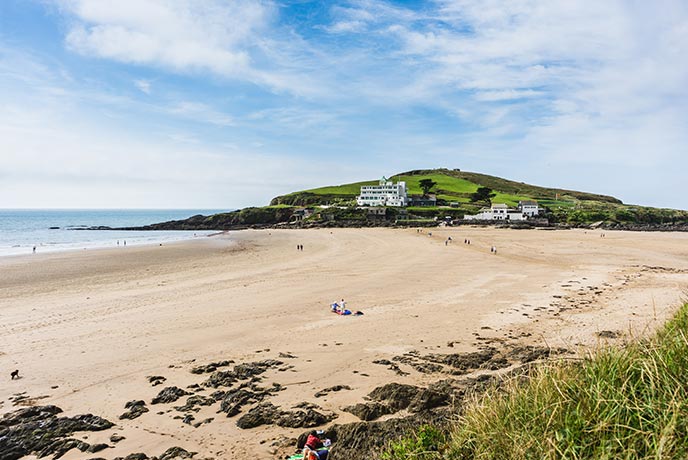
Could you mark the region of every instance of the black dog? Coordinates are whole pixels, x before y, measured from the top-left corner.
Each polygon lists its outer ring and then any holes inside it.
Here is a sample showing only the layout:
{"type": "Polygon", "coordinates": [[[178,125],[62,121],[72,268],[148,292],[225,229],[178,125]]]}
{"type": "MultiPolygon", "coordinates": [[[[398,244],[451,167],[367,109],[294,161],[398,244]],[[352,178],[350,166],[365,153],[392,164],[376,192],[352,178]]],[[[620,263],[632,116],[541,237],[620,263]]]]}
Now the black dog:
{"type": "Polygon", "coordinates": [[[14,380],[15,378],[19,378],[19,370],[16,370],[11,373],[11,379],[14,380]]]}

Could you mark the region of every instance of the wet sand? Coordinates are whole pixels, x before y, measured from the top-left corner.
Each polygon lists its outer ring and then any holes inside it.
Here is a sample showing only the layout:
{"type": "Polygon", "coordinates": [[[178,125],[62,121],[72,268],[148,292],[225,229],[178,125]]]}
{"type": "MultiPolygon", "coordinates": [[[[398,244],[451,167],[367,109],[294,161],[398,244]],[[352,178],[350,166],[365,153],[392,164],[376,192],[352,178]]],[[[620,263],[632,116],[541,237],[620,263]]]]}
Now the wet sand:
{"type": "MultiPolygon", "coordinates": [[[[0,413],[16,410],[10,398],[18,393],[33,399],[23,404],[56,404],[68,415],[91,412],[117,423],[117,429],[88,434],[88,443],[107,442],[114,447],[90,456],[112,458],[139,451],[157,456],[173,444],[199,453],[199,457],[238,458],[249,452],[257,458],[273,458],[274,440],[296,436],[305,430],[267,426],[242,431],[214,406],[202,408],[195,420],[215,419],[196,428],[182,422],[171,408],[184,402],[150,406],[150,400],[165,386],[187,387],[209,377],[189,373],[191,367],[228,358],[239,363],[271,358],[283,360],[284,366],[266,371],[264,384],[278,383],[286,387],[270,400],[284,409],[306,400],[337,414],[336,424],[359,420],[340,408],[358,402],[375,387],[392,381],[422,385],[447,376],[417,372],[401,363],[405,377],[371,361],[392,358],[411,351],[445,353],[467,352],[492,341],[567,348],[578,352],[605,341],[621,341],[652,331],[684,301],[688,279],[688,234],[615,232],[573,230],[562,231],[449,228],[418,232],[414,229],[333,229],[236,232],[174,244],[0,258],[0,413]],[[133,420],[118,420],[127,400],[145,399],[151,411],[133,420]],[[329,311],[330,302],[344,298],[348,308],[365,312],[362,317],[339,317],[329,311]],[[314,398],[315,392],[334,385],[349,385],[352,389],[314,398]],[[163,385],[152,387],[146,377],[159,374],[167,379],[163,385]],[[115,445],[107,441],[114,431],[127,438],[115,445]],[[23,378],[10,381],[9,373],[18,368],[23,378]]],[[[73,449],[63,459],[86,458],[73,449]]]]}

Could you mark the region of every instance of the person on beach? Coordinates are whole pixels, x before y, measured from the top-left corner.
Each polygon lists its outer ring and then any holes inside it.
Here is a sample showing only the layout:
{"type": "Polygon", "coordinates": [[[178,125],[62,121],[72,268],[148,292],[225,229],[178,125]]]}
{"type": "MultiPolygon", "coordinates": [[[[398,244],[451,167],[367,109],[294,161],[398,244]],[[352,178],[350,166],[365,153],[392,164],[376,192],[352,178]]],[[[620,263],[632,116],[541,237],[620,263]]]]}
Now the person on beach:
{"type": "Polygon", "coordinates": [[[33,254],[37,253],[36,252],[36,247],[34,244],[33,249],[33,254]]]}
{"type": "Polygon", "coordinates": [[[326,460],[329,452],[326,450],[317,450],[322,448],[325,444],[325,440],[321,439],[320,436],[322,432],[319,432],[313,429],[309,434],[304,447],[304,460],[326,460]]]}
{"type": "Polygon", "coordinates": [[[337,301],[334,301],[331,305],[331,311],[335,313],[339,313],[339,309],[340,307],[337,301]]]}

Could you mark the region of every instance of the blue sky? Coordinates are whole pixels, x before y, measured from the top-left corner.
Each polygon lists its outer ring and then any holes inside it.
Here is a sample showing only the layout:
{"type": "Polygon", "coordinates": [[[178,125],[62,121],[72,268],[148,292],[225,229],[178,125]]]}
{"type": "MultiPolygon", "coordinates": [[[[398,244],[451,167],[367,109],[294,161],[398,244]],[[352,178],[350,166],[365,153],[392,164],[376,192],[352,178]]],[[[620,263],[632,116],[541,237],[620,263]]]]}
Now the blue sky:
{"type": "Polygon", "coordinates": [[[300,189],[369,179],[413,169],[447,167],[492,174],[529,183],[611,194],[629,203],[686,209],[683,177],[688,166],[688,5],[683,1],[592,1],[559,2],[531,0],[340,1],[278,0],[3,0],[0,4],[0,207],[224,208],[266,204],[272,196],[300,189]]]}

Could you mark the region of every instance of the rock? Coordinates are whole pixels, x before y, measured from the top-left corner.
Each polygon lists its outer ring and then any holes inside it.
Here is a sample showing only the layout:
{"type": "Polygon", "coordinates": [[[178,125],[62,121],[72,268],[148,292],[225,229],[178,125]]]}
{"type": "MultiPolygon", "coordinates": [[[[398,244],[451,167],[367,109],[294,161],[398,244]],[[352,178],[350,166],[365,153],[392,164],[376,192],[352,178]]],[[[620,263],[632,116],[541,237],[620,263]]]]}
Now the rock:
{"type": "Polygon", "coordinates": [[[226,392],[220,407],[220,411],[225,412],[228,418],[237,415],[241,410],[243,406],[257,402],[263,401],[267,396],[278,392],[284,389],[281,385],[275,384],[271,387],[267,389],[261,388],[254,384],[240,386],[240,387],[226,392]]]}
{"type": "Polygon", "coordinates": [[[194,367],[189,371],[193,374],[197,374],[210,373],[216,371],[220,367],[226,367],[235,362],[232,360],[224,360],[217,362],[213,362],[203,366],[198,366],[194,367]]]}
{"type": "Polygon", "coordinates": [[[336,418],[336,414],[324,414],[313,409],[290,411],[283,411],[272,404],[268,402],[263,402],[254,407],[247,413],[237,420],[237,426],[243,429],[253,428],[262,425],[276,425],[289,428],[310,427],[320,426],[336,418]]]}
{"type": "Polygon", "coordinates": [[[607,330],[603,330],[595,334],[599,337],[602,338],[607,338],[614,339],[620,337],[621,334],[619,332],[607,330]]]}
{"type": "Polygon", "coordinates": [[[344,390],[352,390],[352,388],[347,385],[337,385],[332,387],[326,388],[317,392],[314,396],[317,398],[324,396],[332,392],[338,392],[344,390]]]}
{"type": "Polygon", "coordinates": [[[282,361],[269,359],[260,361],[238,365],[234,367],[234,372],[239,380],[247,379],[253,376],[262,374],[270,368],[276,368],[284,364],[282,361]]]}
{"type": "Polygon", "coordinates": [[[156,386],[161,384],[165,382],[166,378],[162,376],[148,376],[147,378],[149,382],[152,386],[156,386]]]}
{"type": "Polygon", "coordinates": [[[236,374],[230,370],[224,371],[217,371],[212,374],[203,384],[205,386],[214,388],[223,387],[230,387],[238,380],[236,374]]]}
{"type": "Polygon", "coordinates": [[[220,408],[221,411],[226,413],[228,417],[232,417],[238,414],[241,410],[241,408],[247,404],[257,402],[263,399],[263,396],[246,389],[240,388],[240,389],[228,391],[221,403],[220,408]]]}
{"type": "Polygon", "coordinates": [[[247,414],[238,419],[236,423],[239,428],[246,429],[253,428],[262,425],[266,425],[275,424],[278,418],[279,409],[271,403],[262,403],[252,408],[247,414]]]}
{"type": "Polygon", "coordinates": [[[174,408],[179,411],[183,412],[196,411],[196,412],[200,410],[200,407],[195,406],[209,406],[217,402],[211,397],[206,397],[199,395],[194,395],[187,398],[186,403],[182,406],[175,406],[174,408]]]}
{"type": "Polygon", "coordinates": [[[170,460],[192,458],[197,452],[189,452],[184,449],[180,447],[175,446],[168,449],[161,455],[158,458],[158,460],[170,460]]]}
{"type": "Polygon", "coordinates": [[[424,389],[417,393],[411,402],[408,407],[409,412],[415,413],[430,410],[438,407],[447,405],[449,402],[449,394],[428,389],[424,389]]]}
{"type": "Polygon", "coordinates": [[[412,432],[424,421],[415,416],[399,419],[392,419],[381,422],[359,422],[343,425],[335,425],[326,429],[326,436],[334,441],[327,460],[366,460],[370,458],[371,452],[378,452],[390,442],[412,432]]]}
{"type": "Polygon", "coordinates": [[[57,459],[75,447],[84,452],[91,446],[87,443],[68,437],[75,432],[90,431],[101,431],[109,428],[114,425],[107,420],[91,414],[78,415],[73,417],[56,417],[62,410],[55,406],[34,406],[5,414],[0,420],[0,450],[3,460],[14,460],[33,453],[40,457],[52,455],[57,459]]]}
{"type": "Polygon", "coordinates": [[[234,366],[233,370],[218,371],[214,372],[207,381],[203,383],[204,386],[214,388],[231,386],[239,380],[245,380],[259,375],[271,368],[276,368],[284,364],[282,361],[269,359],[260,361],[241,364],[234,366]]]}
{"type": "Polygon", "coordinates": [[[278,357],[288,359],[294,359],[298,357],[289,352],[279,352],[278,357]]]}
{"type": "Polygon", "coordinates": [[[194,416],[189,414],[190,415],[186,415],[182,420],[183,423],[188,424],[190,425],[191,423],[195,418],[194,416]]]}
{"type": "Polygon", "coordinates": [[[87,452],[92,453],[96,453],[110,447],[108,444],[102,443],[97,443],[99,444],[94,444],[90,446],[87,450],[87,452]]]}
{"type": "Polygon", "coordinates": [[[413,399],[421,390],[421,388],[411,385],[395,383],[391,383],[378,387],[368,394],[368,397],[374,401],[384,402],[390,406],[395,412],[407,408],[413,399]]]}
{"type": "Polygon", "coordinates": [[[372,402],[370,403],[360,403],[350,406],[344,407],[343,410],[352,414],[364,421],[372,421],[384,415],[390,414],[395,412],[389,405],[377,402],[372,402]]]}
{"type": "Polygon", "coordinates": [[[465,373],[479,368],[491,359],[497,354],[497,350],[491,347],[476,352],[451,354],[433,354],[425,356],[424,359],[436,363],[449,365],[460,373],[465,373]]]}
{"type": "Polygon", "coordinates": [[[137,418],[144,413],[149,412],[149,408],[145,407],[145,402],[142,400],[134,400],[126,403],[125,408],[130,410],[119,416],[119,419],[133,419],[137,418]]]}
{"type": "Polygon", "coordinates": [[[185,396],[190,394],[186,391],[175,386],[164,388],[151,402],[152,404],[169,403],[177,401],[180,397],[185,396]]]}
{"type": "Polygon", "coordinates": [[[149,457],[144,453],[134,453],[130,454],[125,457],[115,457],[114,460],[149,460],[149,457]]]}
{"type": "Polygon", "coordinates": [[[118,434],[114,434],[110,436],[110,441],[114,443],[116,443],[126,439],[124,436],[118,434]]]}

